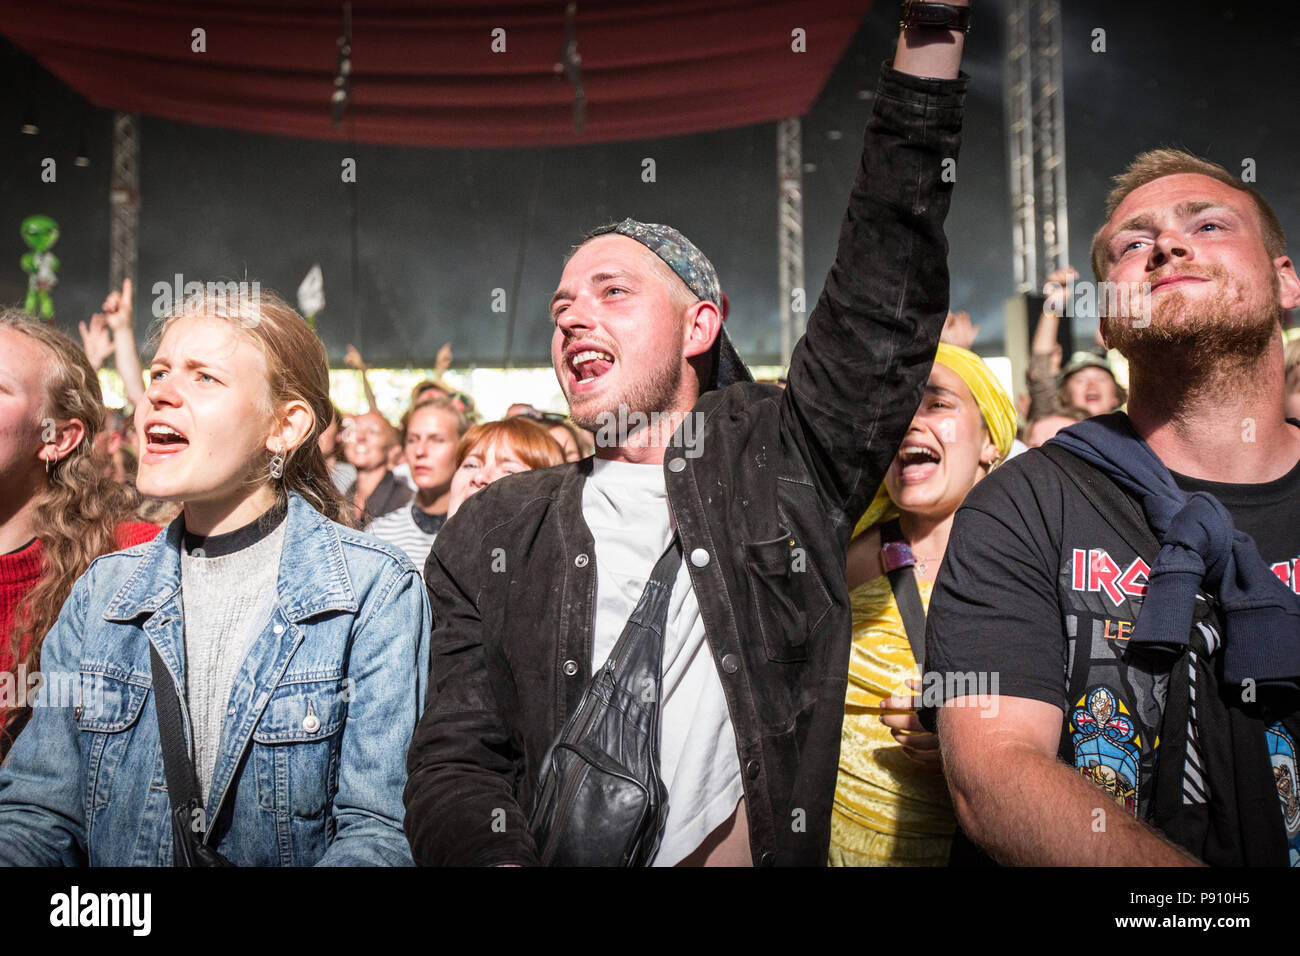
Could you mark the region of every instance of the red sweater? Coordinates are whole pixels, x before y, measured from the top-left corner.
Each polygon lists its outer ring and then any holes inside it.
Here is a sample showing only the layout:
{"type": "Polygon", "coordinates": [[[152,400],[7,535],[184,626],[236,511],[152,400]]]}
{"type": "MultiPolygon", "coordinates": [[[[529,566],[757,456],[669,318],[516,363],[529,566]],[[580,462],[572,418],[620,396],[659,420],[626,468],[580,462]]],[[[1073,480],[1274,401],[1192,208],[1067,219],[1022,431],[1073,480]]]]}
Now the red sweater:
{"type": "MultiPolygon", "coordinates": [[[[44,555],[41,541],[34,540],[30,544],[16,552],[0,555],[0,673],[11,673],[16,665],[11,649],[10,636],[16,607],[37,583],[41,575],[44,555]]],[[[160,529],[155,525],[139,522],[124,522],[116,528],[117,548],[122,549],[152,540],[160,529]]],[[[25,656],[31,644],[31,635],[24,635],[19,656],[25,656]]],[[[5,713],[0,709],[0,729],[4,727],[5,713]]],[[[18,693],[17,674],[11,691],[18,693]]]]}

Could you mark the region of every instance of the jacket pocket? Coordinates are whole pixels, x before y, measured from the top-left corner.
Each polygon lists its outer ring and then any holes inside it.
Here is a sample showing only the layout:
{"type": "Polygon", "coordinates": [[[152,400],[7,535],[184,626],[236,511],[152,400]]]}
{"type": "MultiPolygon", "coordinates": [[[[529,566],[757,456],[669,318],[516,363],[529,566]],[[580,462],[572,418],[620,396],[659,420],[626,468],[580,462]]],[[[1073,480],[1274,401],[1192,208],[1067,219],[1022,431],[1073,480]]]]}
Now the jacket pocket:
{"type": "MultiPolygon", "coordinates": [[[[82,671],[79,675],[80,684],[73,711],[78,729],[82,735],[82,748],[86,771],[85,811],[87,831],[91,828],[96,811],[107,807],[112,796],[115,778],[123,766],[130,743],[150,692],[149,682],[142,678],[126,679],[97,672],[82,671]]],[[[63,694],[52,687],[47,689],[58,697],[63,694]]]]}
{"type": "Polygon", "coordinates": [[[779,662],[799,662],[807,659],[810,639],[830,609],[831,600],[806,552],[791,534],[786,533],[774,540],[745,544],[746,562],[758,623],[769,659],[779,662]]]}
{"type": "Polygon", "coordinates": [[[276,688],[253,733],[253,759],[256,775],[259,804],[265,809],[302,818],[323,819],[332,801],[337,784],[339,752],[347,711],[344,689],[338,678],[282,684],[276,688]]]}

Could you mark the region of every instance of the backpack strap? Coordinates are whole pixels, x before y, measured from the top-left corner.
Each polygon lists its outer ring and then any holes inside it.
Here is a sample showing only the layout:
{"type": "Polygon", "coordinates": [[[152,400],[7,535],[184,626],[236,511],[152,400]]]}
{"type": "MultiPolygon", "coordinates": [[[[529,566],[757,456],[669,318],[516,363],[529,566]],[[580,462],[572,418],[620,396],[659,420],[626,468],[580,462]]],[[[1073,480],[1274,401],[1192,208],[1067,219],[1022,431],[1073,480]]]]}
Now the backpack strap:
{"type": "Polygon", "coordinates": [[[1089,502],[1126,542],[1150,564],[1159,552],[1161,546],[1151,531],[1138,504],[1102,472],[1062,447],[1049,443],[1040,449],[1067,475],[1089,502]]]}
{"type": "Polygon", "coordinates": [[[914,574],[914,557],[909,546],[903,539],[899,522],[896,518],[881,526],[881,552],[882,564],[889,579],[891,587],[914,658],[921,673],[925,674],[925,641],[926,615],[914,574]]]}

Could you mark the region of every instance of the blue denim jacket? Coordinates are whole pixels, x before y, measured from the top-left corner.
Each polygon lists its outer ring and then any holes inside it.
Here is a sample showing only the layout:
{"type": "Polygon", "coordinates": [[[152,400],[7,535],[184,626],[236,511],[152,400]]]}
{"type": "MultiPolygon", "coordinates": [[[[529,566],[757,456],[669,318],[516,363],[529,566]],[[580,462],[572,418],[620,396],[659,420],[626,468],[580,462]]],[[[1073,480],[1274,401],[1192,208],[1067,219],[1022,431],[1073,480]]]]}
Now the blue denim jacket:
{"type": "MultiPolygon", "coordinates": [[[[428,676],[429,605],[421,577],[401,552],[371,537],[328,521],[297,495],[290,496],[277,585],[277,603],[260,636],[251,645],[232,689],[210,793],[206,795],[210,843],[237,865],[411,865],[411,855],[403,830],[406,749],[422,710],[428,676]]],[[[85,859],[97,866],[168,866],[174,861],[170,811],[151,684],[150,641],[180,688],[186,687],[179,558],[182,518],[151,543],[98,558],[77,582],[42,650],[44,685],[35,698],[32,717],[0,770],[0,864],[73,865],[85,859]]],[[[188,739],[190,718],[181,701],[188,739]]]]}

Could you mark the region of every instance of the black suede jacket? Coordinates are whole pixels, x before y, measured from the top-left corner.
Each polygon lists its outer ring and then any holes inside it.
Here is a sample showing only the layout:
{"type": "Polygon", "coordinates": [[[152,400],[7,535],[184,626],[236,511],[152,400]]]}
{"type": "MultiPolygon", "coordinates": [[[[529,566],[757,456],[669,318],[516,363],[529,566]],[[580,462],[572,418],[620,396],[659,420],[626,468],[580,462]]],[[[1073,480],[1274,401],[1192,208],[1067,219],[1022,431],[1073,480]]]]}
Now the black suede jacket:
{"type": "MultiPolygon", "coordinates": [[[[694,407],[705,423],[688,455],[678,432],[664,462],[668,496],[736,735],[750,825],[750,849],[756,864],[821,865],[826,860],[850,650],[850,611],[844,559],[853,526],[877,488],[918,406],[948,307],[947,243],[942,228],[949,204],[967,79],[940,81],[915,78],[884,68],[865,138],[863,160],[841,230],[836,261],[791,363],[786,390],[747,382],[704,393],[694,407]]],[[[527,827],[544,754],[577,704],[591,673],[596,575],[593,540],[580,507],[589,460],[502,479],[471,498],[439,534],[425,569],[434,619],[428,705],[409,749],[405,828],[417,863],[438,865],[535,863],[537,853],[527,827]]]]}

